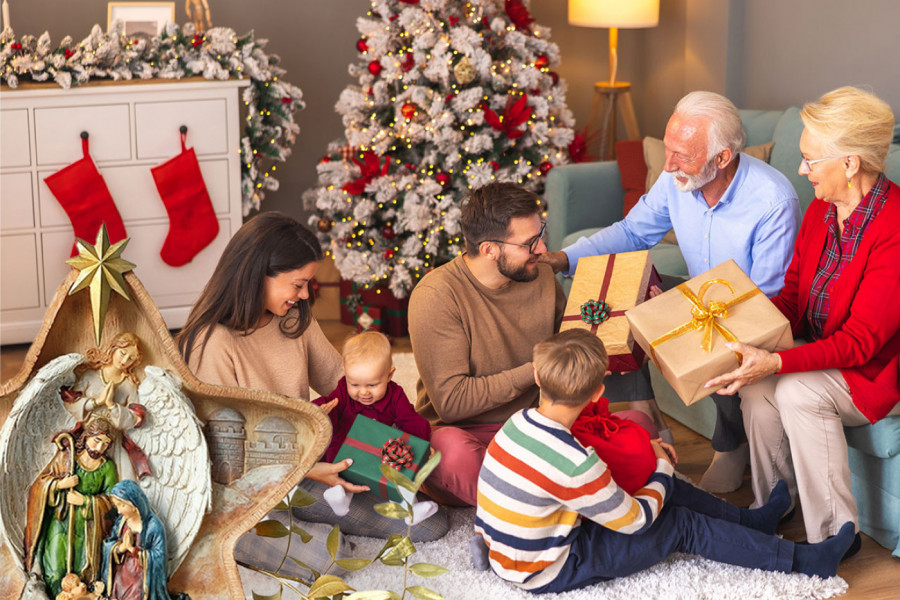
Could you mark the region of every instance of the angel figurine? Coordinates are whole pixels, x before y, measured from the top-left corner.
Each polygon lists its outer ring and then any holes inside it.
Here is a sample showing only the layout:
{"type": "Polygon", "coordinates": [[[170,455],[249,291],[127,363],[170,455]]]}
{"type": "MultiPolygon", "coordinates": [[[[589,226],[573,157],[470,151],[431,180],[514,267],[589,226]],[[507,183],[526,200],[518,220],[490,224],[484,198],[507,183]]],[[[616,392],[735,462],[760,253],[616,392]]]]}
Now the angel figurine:
{"type": "Polygon", "coordinates": [[[25,530],[25,565],[27,571],[39,564],[48,590],[53,598],[61,593],[63,577],[72,572],[90,581],[99,573],[101,542],[108,532],[110,523],[106,522],[106,516],[112,506],[107,495],[113,488],[117,480],[116,465],[105,455],[115,432],[111,425],[104,417],[93,417],[81,430],[75,439],[70,432],[61,432],[53,439],[59,450],[37,477],[28,492],[27,523],[25,530]]]}
{"type": "Polygon", "coordinates": [[[133,481],[126,480],[115,484],[109,496],[118,513],[110,535],[104,542],[101,569],[101,580],[111,597],[120,600],[142,600],[146,598],[157,600],[169,600],[171,596],[167,590],[166,551],[166,536],[164,526],[154,512],[141,488],[133,481]]]}
{"type": "Polygon", "coordinates": [[[114,445],[113,455],[119,469],[120,479],[133,479],[151,475],[151,469],[145,452],[124,432],[142,426],[146,413],[145,407],[137,402],[139,380],[134,371],[143,358],[139,338],[131,332],[125,332],[118,335],[104,348],[91,348],[85,354],[85,361],[75,368],[76,382],[71,388],[61,388],[60,393],[66,408],[78,422],[95,413],[106,418],[122,433],[121,442],[114,445]]]}
{"type": "MultiPolygon", "coordinates": [[[[166,529],[167,546],[166,571],[171,574],[185,557],[211,504],[210,461],[201,424],[177,377],[160,366],[144,365],[140,377],[134,368],[141,363],[140,342],[134,334],[121,334],[98,352],[64,354],[48,362],[23,387],[0,431],[0,541],[7,543],[18,565],[26,571],[40,570],[46,580],[48,569],[35,555],[35,549],[23,546],[26,527],[40,535],[42,516],[28,509],[29,496],[26,492],[41,478],[44,468],[54,460],[54,451],[60,449],[52,442],[59,432],[70,432],[76,439],[79,432],[78,423],[89,424],[101,418],[110,423],[110,442],[106,453],[109,463],[115,465],[118,480],[130,479],[122,473],[133,464],[125,444],[142,449],[152,474],[140,478],[140,486],[155,514],[159,515],[166,529]],[[126,429],[131,422],[141,427],[126,429]],[[120,427],[125,429],[129,435],[122,435],[120,427]]],[[[100,575],[96,569],[83,575],[84,582],[100,575]]]]}

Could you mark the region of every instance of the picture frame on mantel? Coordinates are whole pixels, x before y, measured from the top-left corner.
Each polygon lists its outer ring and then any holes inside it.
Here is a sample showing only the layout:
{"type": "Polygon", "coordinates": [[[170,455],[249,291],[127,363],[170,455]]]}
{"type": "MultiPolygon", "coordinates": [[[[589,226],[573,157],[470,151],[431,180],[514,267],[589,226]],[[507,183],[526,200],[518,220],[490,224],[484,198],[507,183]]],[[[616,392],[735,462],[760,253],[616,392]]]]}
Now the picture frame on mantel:
{"type": "Polygon", "coordinates": [[[107,31],[115,20],[121,20],[125,23],[124,34],[128,37],[143,35],[150,37],[160,35],[163,31],[167,22],[175,22],[175,2],[156,2],[152,1],[136,2],[125,2],[113,1],[108,3],[108,16],[107,31]]]}

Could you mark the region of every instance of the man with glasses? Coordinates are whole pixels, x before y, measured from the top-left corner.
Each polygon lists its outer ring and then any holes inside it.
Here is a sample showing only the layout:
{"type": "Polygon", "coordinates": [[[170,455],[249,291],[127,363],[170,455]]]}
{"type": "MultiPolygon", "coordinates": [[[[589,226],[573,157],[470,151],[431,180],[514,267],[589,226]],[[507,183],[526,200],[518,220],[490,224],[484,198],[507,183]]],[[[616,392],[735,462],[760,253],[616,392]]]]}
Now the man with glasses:
{"type": "Polygon", "coordinates": [[[426,491],[439,502],[456,505],[475,505],[477,480],[486,447],[507,418],[522,408],[536,405],[539,395],[531,362],[533,347],[557,331],[565,308],[565,296],[551,269],[537,259],[547,250],[543,238],[546,224],[541,220],[542,198],[512,183],[493,183],[472,191],[462,206],[461,226],[466,242],[466,253],[428,273],[412,291],[409,306],[410,337],[420,377],[416,410],[433,424],[432,447],[442,452],[442,461],[426,482],[426,491]]]}
{"type": "MultiPolygon", "coordinates": [[[[800,211],[796,191],[784,175],[766,163],[740,152],[746,138],[737,109],[726,97],[710,92],[691,92],[678,103],[666,127],[664,173],[624,219],[559,251],[545,254],[540,258],[559,272],[572,275],[580,257],[650,249],[672,228],[692,278],[732,258],[764,293],[773,298],[781,289],[800,221],[800,211]]],[[[749,456],[738,397],[713,394],[717,409],[717,421],[712,443],[716,455],[699,485],[710,492],[723,493],[739,488],[749,456]]],[[[642,371],[608,379],[608,397],[613,400],[644,400],[654,398],[646,366],[642,371]]]]}

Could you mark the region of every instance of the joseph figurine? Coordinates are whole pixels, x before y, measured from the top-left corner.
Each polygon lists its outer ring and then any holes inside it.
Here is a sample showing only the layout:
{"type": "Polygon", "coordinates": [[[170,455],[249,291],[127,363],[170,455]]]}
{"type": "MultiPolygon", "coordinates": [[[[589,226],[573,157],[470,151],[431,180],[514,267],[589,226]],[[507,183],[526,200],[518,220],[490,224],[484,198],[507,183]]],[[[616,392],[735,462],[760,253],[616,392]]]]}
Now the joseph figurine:
{"type": "Polygon", "coordinates": [[[61,592],[61,581],[69,571],[78,574],[84,582],[94,581],[99,573],[103,538],[108,534],[111,524],[109,516],[112,506],[108,494],[118,480],[115,463],[105,455],[115,433],[109,421],[101,417],[93,417],[82,428],[77,427],[73,434],[57,434],[56,439],[75,439],[74,460],[71,445],[59,444],[60,449],[38,476],[29,491],[27,518],[25,533],[25,568],[30,572],[35,564],[39,564],[50,597],[54,598],[61,592]]]}

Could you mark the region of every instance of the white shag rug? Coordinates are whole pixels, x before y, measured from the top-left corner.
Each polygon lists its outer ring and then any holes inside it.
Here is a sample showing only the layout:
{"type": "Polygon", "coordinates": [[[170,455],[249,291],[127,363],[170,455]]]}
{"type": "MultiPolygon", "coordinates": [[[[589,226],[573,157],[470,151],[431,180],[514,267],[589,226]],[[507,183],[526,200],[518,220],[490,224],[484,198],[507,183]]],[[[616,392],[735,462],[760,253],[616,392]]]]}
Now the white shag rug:
{"type": "MultiPolygon", "coordinates": [[[[476,571],[472,566],[469,541],[474,533],[474,508],[466,509],[449,509],[452,530],[443,538],[433,542],[416,544],[417,551],[412,557],[413,562],[427,562],[448,568],[451,572],[435,578],[421,578],[410,574],[407,585],[422,585],[440,593],[448,600],[534,600],[539,597],[551,600],[788,600],[816,600],[837,597],[849,589],[846,581],[840,577],[825,579],[803,575],[777,573],[728,565],[693,556],[676,555],[649,569],[631,576],[560,594],[536,596],[505,582],[490,571],[476,571]]],[[[403,570],[397,567],[390,567],[378,562],[344,576],[345,581],[358,590],[392,590],[402,594],[403,570]]],[[[417,373],[412,353],[400,353],[393,356],[396,371],[394,378],[404,389],[410,399],[414,402],[417,373]]],[[[278,586],[269,578],[241,568],[240,572],[247,597],[251,599],[251,590],[270,595],[278,586]]],[[[347,536],[355,545],[353,555],[360,558],[372,558],[383,548],[383,539],[347,536]]],[[[293,600],[298,596],[286,588],[282,591],[284,600],[293,600]]]]}

